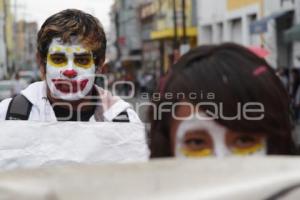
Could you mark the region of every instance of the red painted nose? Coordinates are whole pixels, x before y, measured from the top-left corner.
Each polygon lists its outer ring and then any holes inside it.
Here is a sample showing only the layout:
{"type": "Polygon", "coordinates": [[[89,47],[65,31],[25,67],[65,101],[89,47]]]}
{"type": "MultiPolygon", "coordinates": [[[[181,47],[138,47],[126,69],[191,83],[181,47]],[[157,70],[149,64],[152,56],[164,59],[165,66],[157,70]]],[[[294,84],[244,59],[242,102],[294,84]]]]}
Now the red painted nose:
{"type": "Polygon", "coordinates": [[[63,75],[69,78],[73,78],[77,76],[78,75],[76,71],[72,69],[73,70],[65,70],[63,73],[63,75]]]}

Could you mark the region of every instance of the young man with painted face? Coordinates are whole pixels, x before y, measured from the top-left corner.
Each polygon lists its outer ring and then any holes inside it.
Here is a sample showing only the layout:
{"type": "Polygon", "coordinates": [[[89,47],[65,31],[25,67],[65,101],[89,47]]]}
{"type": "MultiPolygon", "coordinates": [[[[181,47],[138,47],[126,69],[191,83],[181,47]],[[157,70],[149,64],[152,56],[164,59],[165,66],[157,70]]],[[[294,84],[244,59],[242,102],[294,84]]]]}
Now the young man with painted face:
{"type": "Polygon", "coordinates": [[[118,97],[112,95],[107,91],[95,85],[95,75],[97,71],[100,71],[105,59],[106,41],[106,37],[103,29],[99,21],[93,16],[79,10],[69,9],[55,14],[47,19],[42,26],[38,34],[37,45],[37,57],[44,80],[44,81],[34,83],[24,90],[17,96],[12,99],[3,100],[0,104],[0,119],[13,120],[55,121],[97,121],[120,122],[140,122],[136,113],[131,109],[130,105],[118,97]]]}

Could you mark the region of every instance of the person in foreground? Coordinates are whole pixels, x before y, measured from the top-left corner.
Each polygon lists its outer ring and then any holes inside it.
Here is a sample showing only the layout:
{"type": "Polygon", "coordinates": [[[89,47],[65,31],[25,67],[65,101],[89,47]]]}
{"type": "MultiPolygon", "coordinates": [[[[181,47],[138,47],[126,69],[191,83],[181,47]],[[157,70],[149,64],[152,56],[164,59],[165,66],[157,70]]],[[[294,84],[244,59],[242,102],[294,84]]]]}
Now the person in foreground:
{"type": "Polygon", "coordinates": [[[119,122],[140,122],[139,118],[128,103],[107,91],[95,85],[95,79],[97,72],[101,71],[101,68],[105,60],[106,42],[106,37],[103,29],[99,21],[91,15],[79,10],[71,9],[67,9],[51,16],[45,21],[38,33],[37,44],[37,58],[42,75],[45,80],[40,82],[36,82],[30,85],[18,95],[11,99],[5,99],[0,104],[0,120],[21,120],[44,121],[96,121],[119,122]]]}
{"type": "Polygon", "coordinates": [[[292,126],[289,107],[289,98],[282,84],[273,70],[266,61],[245,48],[236,44],[226,43],[227,44],[202,46],[192,50],[181,58],[172,68],[171,72],[167,76],[164,88],[159,91],[162,97],[159,101],[152,101],[156,106],[151,108],[148,116],[152,119],[149,139],[152,158],[162,157],[201,158],[214,156],[219,157],[235,156],[291,155],[295,153],[292,138],[292,126]]]}

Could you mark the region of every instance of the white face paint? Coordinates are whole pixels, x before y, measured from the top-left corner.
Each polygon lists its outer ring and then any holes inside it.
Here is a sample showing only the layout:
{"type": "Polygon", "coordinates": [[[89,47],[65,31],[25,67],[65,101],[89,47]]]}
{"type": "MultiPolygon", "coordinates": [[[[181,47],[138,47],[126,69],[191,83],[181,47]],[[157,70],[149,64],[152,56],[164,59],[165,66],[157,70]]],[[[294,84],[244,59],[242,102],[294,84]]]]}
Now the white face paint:
{"type": "MultiPolygon", "coordinates": [[[[261,138],[257,139],[257,136],[252,136],[255,141],[253,144],[244,148],[238,145],[229,147],[226,141],[227,134],[233,134],[229,130],[222,126],[218,124],[213,120],[208,120],[208,117],[204,113],[200,113],[195,115],[190,119],[182,122],[178,127],[176,134],[175,149],[175,156],[183,158],[186,157],[205,157],[210,156],[223,157],[237,155],[266,155],[266,143],[265,138],[261,138]],[[209,148],[205,148],[198,151],[189,149],[186,146],[185,142],[185,138],[187,134],[196,131],[205,131],[208,135],[213,145],[209,148]]],[[[240,143],[243,142],[242,138],[240,143]]],[[[236,135],[238,136],[238,132],[236,135]]],[[[205,139],[201,141],[205,141],[205,139]]]]}
{"type": "Polygon", "coordinates": [[[54,98],[56,98],[71,101],[75,101],[84,98],[91,90],[94,84],[95,78],[95,70],[96,68],[94,63],[93,56],[91,51],[85,48],[78,42],[76,37],[73,37],[71,43],[66,44],[62,43],[59,38],[54,38],[50,44],[48,53],[47,57],[46,74],[46,78],[47,84],[54,98]]]}

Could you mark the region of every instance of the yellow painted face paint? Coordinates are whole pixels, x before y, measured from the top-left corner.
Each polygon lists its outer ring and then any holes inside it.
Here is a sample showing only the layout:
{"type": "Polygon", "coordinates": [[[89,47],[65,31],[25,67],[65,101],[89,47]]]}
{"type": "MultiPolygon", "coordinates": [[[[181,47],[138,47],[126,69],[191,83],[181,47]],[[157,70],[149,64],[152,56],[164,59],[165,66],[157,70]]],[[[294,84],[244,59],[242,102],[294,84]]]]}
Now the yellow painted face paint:
{"type": "Polygon", "coordinates": [[[47,63],[52,66],[58,68],[64,67],[67,66],[67,59],[62,57],[61,59],[56,59],[52,56],[54,55],[48,54],[47,57],[47,63]]]}
{"type": "Polygon", "coordinates": [[[53,48],[55,48],[55,51],[61,52],[62,50],[62,48],[58,46],[53,48]]]}
{"type": "Polygon", "coordinates": [[[81,50],[81,48],[80,47],[76,47],[75,50],[76,52],[80,52],[81,50]]]}
{"type": "Polygon", "coordinates": [[[207,116],[203,113],[197,113],[190,119],[182,121],[178,127],[176,134],[175,156],[180,158],[183,157],[194,157],[200,156],[198,157],[209,155],[213,155],[217,157],[221,157],[242,155],[261,156],[266,155],[267,151],[266,138],[262,138],[251,145],[249,145],[249,148],[242,148],[236,145],[232,146],[228,145],[226,141],[226,135],[230,134],[227,128],[219,124],[213,120],[202,120],[207,116]],[[184,139],[187,133],[191,132],[196,130],[200,130],[200,131],[204,130],[208,133],[211,138],[213,142],[213,147],[210,152],[206,151],[200,152],[194,151],[190,151],[182,150],[185,146],[184,139]]]}
{"type": "Polygon", "coordinates": [[[51,53],[56,52],[62,52],[62,48],[59,46],[54,46],[50,48],[49,49],[50,54],[51,53]]]}
{"type": "Polygon", "coordinates": [[[47,63],[48,63],[52,66],[58,68],[67,66],[69,61],[73,62],[75,67],[77,67],[85,69],[90,69],[94,64],[92,53],[83,48],[76,46],[78,47],[64,47],[57,45],[52,47],[51,47],[47,56],[47,63]],[[62,55],[54,55],[57,54],[65,54],[64,56],[62,55]]]}
{"type": "Polygon", "coordinates": [[[87,69],[91,68],[94,64],[94,61],[91,54],[87,55],[83,55],[85,56],[78,55],[75,55],[74,60],[74,64],[79,67],[86,69],[87,69]]]}
{"type": "Polygon", "coordinates": [[[236,155],[244,156],[253,154],[262,150],[264,146],[262,143],[259,143],[255,144],[255,145],[248,148],[233,148],[232,151],[233,154],[236,155]]]}
{"type": "Polygon", "coordinates": [[[185,149],[181,149],[181,152],[184,156],[192,158],[199,158],[208,157],[213,155],[213,151],[210,149],[206,149],[195,151],[193,151],[185,149]]]}
{"type": "Polygon", "coordinates": [[[65,49],[67,53],[71,54],[73,52],[72,48],[68,47],[65,49]]]}

